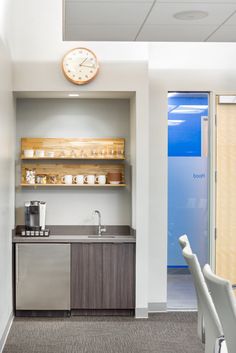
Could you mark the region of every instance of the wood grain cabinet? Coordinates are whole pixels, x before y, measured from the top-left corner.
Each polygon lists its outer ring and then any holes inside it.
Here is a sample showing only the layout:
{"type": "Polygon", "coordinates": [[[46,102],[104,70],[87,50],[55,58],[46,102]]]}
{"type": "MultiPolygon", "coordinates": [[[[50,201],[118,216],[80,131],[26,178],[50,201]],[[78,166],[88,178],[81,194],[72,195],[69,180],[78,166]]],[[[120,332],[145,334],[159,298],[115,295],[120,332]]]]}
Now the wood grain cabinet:
{"type": "Polygon", "coordinates": [[[71,308],[74,309],[102,309],[102,262],[103,244],[85,244],[82,243],[78,244],[71,244],[71,308]]]}
{"type": "Polygon", "coordinates": [[[135,305],[135,244],[131,243],[107,243],[99,244],[95,243],[85,244],[82,243],[78,244],[72,244],[71,253],[72,268],[71,271],[71,308],[81,310],[81,309],[94,310],[119,310],[134,309],[135,305]]]}

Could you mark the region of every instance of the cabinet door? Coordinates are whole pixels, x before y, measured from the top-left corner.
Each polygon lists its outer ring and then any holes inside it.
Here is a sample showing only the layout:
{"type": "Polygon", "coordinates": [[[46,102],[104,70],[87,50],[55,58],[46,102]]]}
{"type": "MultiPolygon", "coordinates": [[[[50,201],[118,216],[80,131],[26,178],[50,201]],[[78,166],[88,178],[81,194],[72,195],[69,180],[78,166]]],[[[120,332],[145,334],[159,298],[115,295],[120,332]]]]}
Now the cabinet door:
{"type": "Polygon", "coordinates": [[[124,244],[119,243],[120,244],[103,244],[103,301],[102,303],[103,309],[133,309],[135,306],[135,244],[123,243],[124,244]]]}
{"type": "Polygon", "coordinates": [[[85,244],[81,243],[79,244],[72,244],[72,262],[71,285],[72,285],[71,306],[72,309],[102,309],[102,244],[85,244]]]}

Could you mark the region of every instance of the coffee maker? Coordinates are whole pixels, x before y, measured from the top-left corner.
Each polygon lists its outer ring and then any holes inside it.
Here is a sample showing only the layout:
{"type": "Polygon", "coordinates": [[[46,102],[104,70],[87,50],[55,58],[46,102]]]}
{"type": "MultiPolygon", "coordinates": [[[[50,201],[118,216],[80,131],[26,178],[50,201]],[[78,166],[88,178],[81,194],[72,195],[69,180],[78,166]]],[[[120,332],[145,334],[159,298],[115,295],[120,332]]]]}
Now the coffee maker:
{"type": "Polygon", "coordinates": [[[42,201],[29,201],[25,202],[25,233],[21,235],[32,236],[49,236],[49,232],[46,228],[45,230],[46,209],[46,202],[42,201]]]}

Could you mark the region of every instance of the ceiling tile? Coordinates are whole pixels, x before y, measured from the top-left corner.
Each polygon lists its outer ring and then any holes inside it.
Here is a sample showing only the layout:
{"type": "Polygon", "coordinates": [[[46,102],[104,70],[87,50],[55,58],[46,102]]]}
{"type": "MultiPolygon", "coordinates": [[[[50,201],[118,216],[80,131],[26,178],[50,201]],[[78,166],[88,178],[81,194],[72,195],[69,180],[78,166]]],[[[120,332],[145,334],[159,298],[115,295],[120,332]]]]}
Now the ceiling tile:
{"type": "Polygon", "coordinates": [[[151,3],[133,2],[118,2],[66,2],[65,17],[66,25],[73,25],[77,24],[82,25],[130,25],[141,24],[144,20],[152,4],[151,3]]]}
{"type": "Polygon", "coordinates": [[[177,4],[169,3],[156,3],[151,12],[146,22],[148,24],[169,24],[176,25],[185,24],[208,25],[214,25],[221,24],[229,16],[236,10],[236,1],[235,5],[231,4],[220,4],[198,3],[181,3],[177,4]],[[179,12],[186,11],[195,11],[206,11],[209,15],[205,18],[198,20],[179,20],[173,17],[174,14],[179,12]]]}
{"type": "Polygon", "coordinates": [[[70,25],[66,27],[65,36],[66,40],[73,41],[133,41],[138,31],[139,27],[138,25],[121,25],[123,26],[117,25],[110,26],[104,25],[70,25]]]}
{"type": "Polygon", "coordinates": [[[211,36],[209,38],[207,41],[208,42],[236,42],[236,24],[235,26],[231,26],[225,25],[220,28],[211,36]]]}
{"type": "Polygon", "coordinates": [[[197,25],[189,26],[191,25],[184,25],[145,25],[139,35],[136,41],[166,41],[193,42],[204,41],[205,38],[214,31],[216,27],[213,25],[205,25],[201,26],[197,25]]]}

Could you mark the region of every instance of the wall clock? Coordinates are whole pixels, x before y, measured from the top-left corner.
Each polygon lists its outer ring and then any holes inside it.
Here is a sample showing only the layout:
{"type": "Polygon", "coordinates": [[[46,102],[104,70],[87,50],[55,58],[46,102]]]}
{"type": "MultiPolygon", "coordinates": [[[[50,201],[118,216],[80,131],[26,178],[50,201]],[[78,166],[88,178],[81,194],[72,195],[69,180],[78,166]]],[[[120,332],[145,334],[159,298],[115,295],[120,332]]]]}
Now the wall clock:
{"type": "Polygon", "coordinates": [[[80,47],[82,48],[76,48],[69,51],[63,58],[62,63],[62,67],[64,74],[68,80],[75,84],[80,85],[85,84],[89,82],[96,77],[99,70],[99,66],[97,58],[95,54],[89,49],[80,47]]]}

